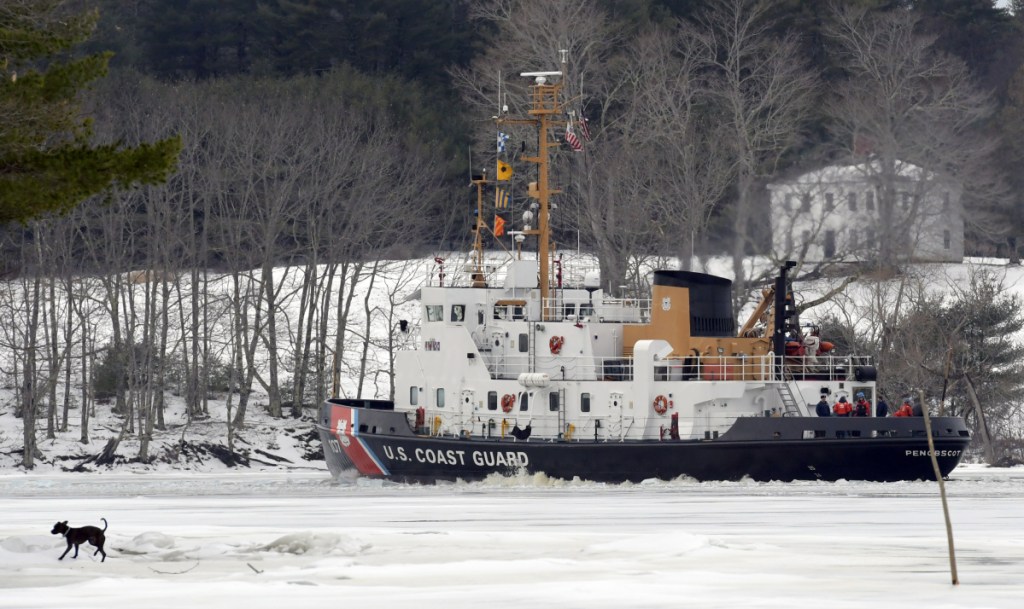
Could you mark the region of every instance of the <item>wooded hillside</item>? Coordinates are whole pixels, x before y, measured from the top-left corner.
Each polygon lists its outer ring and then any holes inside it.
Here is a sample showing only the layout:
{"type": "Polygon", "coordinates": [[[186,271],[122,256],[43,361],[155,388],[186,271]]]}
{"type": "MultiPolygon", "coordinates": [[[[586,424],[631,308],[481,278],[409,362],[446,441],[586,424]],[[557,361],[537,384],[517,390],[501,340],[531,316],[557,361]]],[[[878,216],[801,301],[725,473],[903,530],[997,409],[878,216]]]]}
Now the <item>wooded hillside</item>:
{"type": "MultiPolygon", "coordinates": [[[[25,465],[31,466],[37,414],[44,414],[47,435],[68,429],[69,404],[92,405],[103,390],[140,438],[162,423],[162,394],[173,384],[185,394],[188,416],[201,416],[213,386],[238,392],[237,423],[243,426],[250,393],[260,391],[273,415],[324,399],[349,374],[358,395],[381,395],[387,382],[369,386],[365,357],[373,341],[393,342],[399,288],[388,286],[388,305],[368,301],[385,261],[467,249],[473,223],[469,174],[494,166],[498,99],[516,109],[528,83],[517,74],[534,70],[564,69],[572,123],[585,117],[588,135],[577,153],[567,143],[556,155],[552,172],[562,190],[554,223],[558,240],[598,256],[605,286],[645,293],[646,269],[660,260],[689,265],[713,255],[731,258],[739,311],[762,280],[749,262],[770,240],[765,183],[824,165],[878,160],[879,249],[876,258],[842,272],[900,278],[904,261],[890,167],[899,159],[951,176],[963,185],[969,254],[999,254],[1015,262],[1024,219],[1024,2],[1002,9],[989,0],[405,0],[12,0],[0,6],[0,264],[0,379],[18,391],[18,416],[26,416],[25,465]],[[43,210],[9,187],[27,173],[77,185],[43,210]],[[42,160],[38,151],[63,142],[79,153],[150,152],[121,168],[108,159],[80,165],[42,160]],[[50,48],[19,46],[19,32],[43,32],[55,14],[85,24],[50,48]],[[81,60],[90,70],[62,85],[26,87],[39,73],[81,60]]],[[[1020,304],[989,279],[980,279],[982,304],[934,302],[922,289],[874,312],[876,333],[857,335],[857,324],[833,319],[852,343],[884,355],[904,388],[953,388],[950,407],[966,409],[967,385],[1006,422],[1020,416],[1020,386],[1003,358],[897,371],[901,361],[925,362],[1004,338],[1018,328],[1020,304]],[[921,314],[942,330],[936,343],[909,343],[902,331],[921,314]],[[941,321],[978,308],[990,312],[989,322],[946,327],[941,321]]],[[[800,266],[802,278],[836,272],[828,263],[800,266]]],[[[512,154],[530,154],[528,141],[510,132],[512,154]]],[[[524,163],[512,181],[518,189],[531,180],[524,163]]],[[[88,440],[88,408],[83,407],[80,434],[88,440]]]]}

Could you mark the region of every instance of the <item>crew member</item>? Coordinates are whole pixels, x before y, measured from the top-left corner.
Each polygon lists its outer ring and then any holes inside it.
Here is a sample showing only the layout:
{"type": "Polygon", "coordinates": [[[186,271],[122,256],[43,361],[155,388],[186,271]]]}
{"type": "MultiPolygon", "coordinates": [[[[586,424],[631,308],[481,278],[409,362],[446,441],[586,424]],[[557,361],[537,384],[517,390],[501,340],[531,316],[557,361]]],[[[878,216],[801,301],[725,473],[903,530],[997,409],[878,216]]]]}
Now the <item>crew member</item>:
{"type": "Polygon", "coordinates": [[[855,416],[860,417],[865,417],[870,416],[871,410],[871,403],[865,398],[865,394],[859,391],[856,395],[857,400],[854,407],[855,416]]]}
{"type": "Polygon", "coordinates": [[[847,401],[845,396],[841,396],[838,401],[833,407],[834,416],[847,417],[851,416],[853,409],[851,404],[847,401]]]}
{"type": "Polygon", "coordinates": [[[909,399],[904,401],[904,402],[894,415],[894,416],[899,417],[909,417],[913,416],[913,408],[911,404],[909,399]]]}
{"type": "Polygon", "coordinates": [[[826,395],[822,395],[820,401],[816,405],[815,409],[817,416],[822,417],[826,417],[830,416],[830,407],[826,399],[826,395]]]}
{"type": "Polygon", "coordinates": [[[880,398],[876,404],[876,417],[883,418],[888,416],[889,408],[887,402],[883,399],[880,398]]]}

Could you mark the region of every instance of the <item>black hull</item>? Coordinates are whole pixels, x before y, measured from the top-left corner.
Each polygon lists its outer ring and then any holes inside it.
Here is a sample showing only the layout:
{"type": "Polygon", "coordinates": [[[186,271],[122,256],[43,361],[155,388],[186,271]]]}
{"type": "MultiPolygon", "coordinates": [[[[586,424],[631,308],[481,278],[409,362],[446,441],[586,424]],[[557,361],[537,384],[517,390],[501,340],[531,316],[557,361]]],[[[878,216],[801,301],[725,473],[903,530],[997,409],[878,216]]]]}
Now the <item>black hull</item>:
{"type": "MultiPolygon", "coordinates": [[[[711,440],[622,441],[563,441],[468,438],[445,438],[413,434],[404,414],[330,403],[324,405],[318,425],[329,469],[335,477],[356,469],[361,475],[403,481],[478,480],[492,474],[542,473],[554,478],[617,482],[688,477],[700,480],[737,480],[748,478],[759,481],[834,480],[898,481],[935,479],[922,418],[740,419],[729,433],[711,440]],[[347,420],[339,432],[338,419],[347,420]]],[[[942,476],[946,476],[957,466],[970,440],[962,420],[957,418],[933,418],[934,444],[942,476]]]]}

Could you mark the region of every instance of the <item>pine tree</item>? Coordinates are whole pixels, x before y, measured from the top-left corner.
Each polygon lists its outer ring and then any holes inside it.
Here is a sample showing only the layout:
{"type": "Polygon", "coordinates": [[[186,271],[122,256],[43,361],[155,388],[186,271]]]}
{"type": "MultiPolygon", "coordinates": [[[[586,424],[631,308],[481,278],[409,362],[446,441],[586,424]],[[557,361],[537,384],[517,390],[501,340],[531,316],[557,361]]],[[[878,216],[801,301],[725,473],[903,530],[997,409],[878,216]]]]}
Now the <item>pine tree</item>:
{"type": "Polygon", "coordinates": [[[96,26],[97,12],[73,13],[67,10],[65,0],[5,0],[0,6],[0,224],[27,220],[49,212],[65,211],[87,198],[119,185],[161,183],[173,169],[181,140],[174,138],[130,147],[119,144],[97,144],[91,141],[91,121],[81,115],[78,94],[91,82],[105,75],[110,53],[100,53],[77,57],[71,55],[71,48],[88,38],[96,26]]]}

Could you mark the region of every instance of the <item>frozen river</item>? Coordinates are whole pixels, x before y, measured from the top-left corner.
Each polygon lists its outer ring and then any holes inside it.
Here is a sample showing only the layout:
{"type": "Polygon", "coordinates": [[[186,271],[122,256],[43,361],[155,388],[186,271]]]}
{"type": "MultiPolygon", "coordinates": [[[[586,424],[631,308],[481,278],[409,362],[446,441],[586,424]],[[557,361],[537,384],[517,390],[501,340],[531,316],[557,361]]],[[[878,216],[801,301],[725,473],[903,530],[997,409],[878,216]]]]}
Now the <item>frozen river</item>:
{"type": "Polygon", "coordinates": [[[554,482],[541,478],[500,479],[471,484],[408,486],[364,481],[339,485],[320,472],[268,474],[0,474],[0,608],[242,607],[249,609],[295,607],[375,607],[446,608],[517,607],[642,608],[646,607],[913,608],[1020,608],[1024,600],[1024,469],[992,470],[975,466],[959,468],[948,483],[961,586],[951,587],[945,530],[935,483],[701,483],[681,481],[623,485],[554,482]],[[84,545],[78,559],[57,560],[66,545],[49,531],[57,519],[72,525],[101,524],[100,517],[108,519],[106,563],[84,545]]]}

